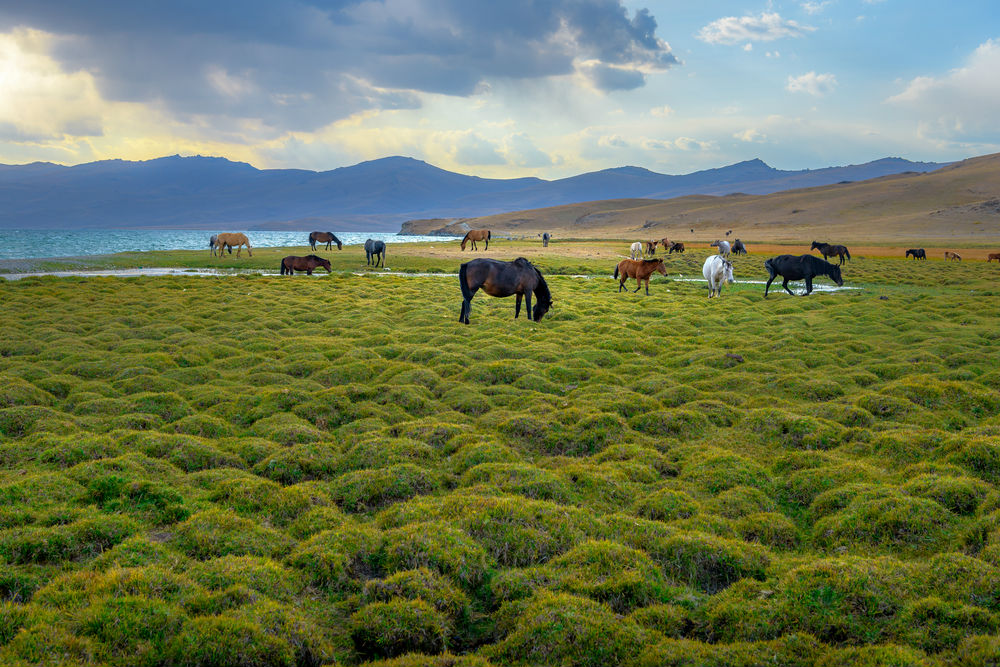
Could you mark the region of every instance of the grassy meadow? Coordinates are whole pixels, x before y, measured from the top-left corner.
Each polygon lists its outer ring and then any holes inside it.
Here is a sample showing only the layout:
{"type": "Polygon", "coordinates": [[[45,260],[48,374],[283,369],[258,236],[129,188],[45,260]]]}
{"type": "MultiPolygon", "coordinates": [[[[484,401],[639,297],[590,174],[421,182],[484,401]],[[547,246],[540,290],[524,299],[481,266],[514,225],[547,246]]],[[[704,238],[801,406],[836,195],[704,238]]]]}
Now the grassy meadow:
{"type": "MultiPolygon", "coordinates": [[[[378,665],[382,667],[525,665],[657,667],[672,665],[974,666],[1000,662],[1000,292],[996,265],[858,257],[843,267],[847,290],[798,298],[739,283],[709,301],[705,284],[670,279],[699,276],[705,250],[667,258],[669,277],[654,276],[649,295],[619,293],[610,272],[628,244],[565,242],[541,251],[537,244],[496,244],[490,256],[529,255],[546,275],[556,303],[543,322],[513,321],[513,300],[475,296],[469,327],[457,323],[461,296],[453,276],[369,275],[356,249],[318,253],[335,261],[333,275],[25,279],[0,283],[0,664],[144,666],[378,665]]],[[[390,245],[387,263],[393,272],[456,272],[460,253],[390,245]]],[[[181,251],[92,260],[118,265],[210,267],[220,260],[181,251]]],[[[226,266],[277,271],[279,258],[303,249],[261,249],[226,266]]],[[[764,280],[763,254],[736,258],[736,280],[764,280]]]]}

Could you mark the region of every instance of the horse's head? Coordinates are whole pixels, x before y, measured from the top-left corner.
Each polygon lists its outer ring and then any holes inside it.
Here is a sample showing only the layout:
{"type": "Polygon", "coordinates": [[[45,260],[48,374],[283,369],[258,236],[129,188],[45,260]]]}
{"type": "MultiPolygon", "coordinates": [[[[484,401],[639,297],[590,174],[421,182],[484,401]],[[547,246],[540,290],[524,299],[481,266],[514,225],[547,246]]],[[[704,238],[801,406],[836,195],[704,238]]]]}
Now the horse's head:
{"type": "Polygon", "coordinates": [[[656,262],[655,271],[656,271],[665,276],[667,274],[666,270],[665,265],[662,259],[658,259],[654,261],[656,262]]]}
{"type": "Polygon", "coordinates": [[[534,321],[540,321],[543,316],[548,312],[552,305],[552,300],[539,298],[536,301],[533,307],[532,317],[534,321]]]}
{"type": "Polygon", "coordinates": [[[732,284],[736,281],[734,279],[733,268],[734,266],[732,262],[724,260],[724,270],[723,268],[724,278],[725,282],[732,284]]]}
{"type": "Polygon", "coordinates": [[[710,242],[710,247],[718,247],[719,245],[719,240],[716,240],[711,243],[710,242]]]}
{"type": "Polygon", "coordinates": [[[813,241],[811,245],[811,246],[810,250],[814,250],[820,248],[822,244],[818,242],[814,241],[813,241]]]}
{"type": "Polygon", "coordinates": [[[841,269],[839,265],[832,264],[829,276],[836,282],[838,286],[843,286],[843,281],[841,273],[841,269]]]}
{"type": "Polygon", "coordinates": [[[342,242],[341,242],[338,237],[337,242],[337,244],[338,250],[342,250],[342,242]]]}

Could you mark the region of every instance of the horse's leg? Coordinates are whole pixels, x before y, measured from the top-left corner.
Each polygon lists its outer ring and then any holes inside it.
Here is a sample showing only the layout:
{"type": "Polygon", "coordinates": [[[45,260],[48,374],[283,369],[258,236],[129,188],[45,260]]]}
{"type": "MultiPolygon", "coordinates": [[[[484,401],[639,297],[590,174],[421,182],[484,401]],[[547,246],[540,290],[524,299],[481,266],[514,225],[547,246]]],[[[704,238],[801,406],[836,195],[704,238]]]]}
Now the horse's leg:
{"type": "Polygon", "coordinates": [[[645,291],[646,295],[649,295],[649,277],[645,277],[645,291]]]}
{"type": "Polygon", "coordinates": [[[312,275],[312,270],[311,268],[307,268],[306,273],[307,271],[307,275],[312,275]]]}
{"type": "Polygon", "coordinates": [[[812,282],[812,276],[807,276],[805,279],[807,289],[805,294],[807,295],[810,294],[813,289],[812,282]]]}
{"type": "MultiPolygon", "coordinates": [[[[521,293],[517,293],[516,296],[515,319],[519,317],[520,310],[521,310],[523,294],[521,293]]],[[[529,317],[530,319],[530,312],[529,317]]]]}
{"type": "Polygon", "coordinates": [[[641,287],[641,279],[636,274],[637,287],[633,292],[633,293],[637,293],[641,287]]]}
{"type": "Polygon", "coordinates": [[[791,295],[794,296],[795,294],[788,288],[788,284],[789,278],[785,277],[783,281],[782,287],[791,295]]]}
{"type": "Polygon", "coordinates": [[[766,284],[765,291],[765,298],[767,297],[768,291],[771,284],[776,276],[777,275],[771,275],[769,279],[766,284]]]}

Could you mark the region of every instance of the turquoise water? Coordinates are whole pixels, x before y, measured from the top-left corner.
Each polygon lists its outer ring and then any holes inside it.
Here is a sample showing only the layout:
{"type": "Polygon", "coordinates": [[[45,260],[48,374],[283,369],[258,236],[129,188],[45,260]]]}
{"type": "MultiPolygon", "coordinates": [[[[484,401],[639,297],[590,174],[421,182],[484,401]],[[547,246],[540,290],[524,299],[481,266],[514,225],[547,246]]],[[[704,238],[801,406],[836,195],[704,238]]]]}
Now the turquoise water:
{"type": "MultiPolygon", "coordinates": [[[[208,240],[214,232],[201,230],[0,230],[0,259],[14,259],[111,254],[120,252],[189,249],[203,249],[208,253],[208,240]]],[[[296,231],[245,231],[253,247],[280,247],[308,245],[308,232],[296,231]]],[[[449,241],[451,237],[429,236],[401,236],[386,232],[334,232],[344,245],[362,245],[368,237],[390,243],[430,241],[449,241]]]]}

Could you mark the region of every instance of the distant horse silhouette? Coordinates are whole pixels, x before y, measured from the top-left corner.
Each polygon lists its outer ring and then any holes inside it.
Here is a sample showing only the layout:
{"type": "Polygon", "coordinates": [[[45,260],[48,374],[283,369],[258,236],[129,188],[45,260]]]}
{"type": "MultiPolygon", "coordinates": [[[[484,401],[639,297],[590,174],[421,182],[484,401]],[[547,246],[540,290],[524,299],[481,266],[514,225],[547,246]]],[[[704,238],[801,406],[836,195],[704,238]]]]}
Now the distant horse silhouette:
{"type": "Polygon", "coordinates": [[[209,242],[210,250],[212,256],[216,256],[216,249],[220,254],[227,248],[231,255],[232,251],[231,245],[230,247],[224,246],[218,242],[218,235],[212,235],[209,242]]]}
{"type": "Polygon", "coordinates": [[[542,235],[543,248],[544,247],[548,247],[549,242],[551,237],[549,233],[545,231],[542,235]]]}
{"type": "Polygon", "coordinates": [[[668,255],[676,252],[681,253],[685,253],[685,246],[683,242],[674,242],[670,247],[668,255]]]}
{"type": "Polygon", "coordinates": [[[246,235],[242,233],[221,233],[216,235],[217,245],[221,250],[221,246],[228,246],[231,255],[231,247],[237,247],[237,257],[240,257],[242,246],[246,246],[248,250],[248,255],[252,257],[252,249],[249,241],[246,235]]]}
{"type": "Polygon", "coordinates": [[[914,259],[927,259],[925,249],[921,248],[914,249],[908,249],[905,254],[905,257],[908,258],[912,255],[914,259]]]}
{"type": "Polygon", "coordinates": [[[385,243],[380,240],[374,240],[369,238],[365,242],[364,247],[366,254],[368,265],[379,266],[379,262],[384,268],[384,261],[386,253],[385,243]],[[375,257],[375,263],[371,260],[375,257]]]}
{"type": "Polygon", "coordinates": [[[987,261],[988,263],[996,259],[999,263],[1000,261],[1000,253],[990,253],[992,254],[988,254],[988,258],[987,261]]]}
{"type": "Polygon", "coordinates": [[[658,272],[665,276],[666,272],[665,266],[662,259],[636,260],[626,259],[619,262],[615,269],[613,277],[617,279],[620,277],[619,292],[623,291],[626,281],[630,278],[636,279],[637,283],[637,288],[632,293],[638,292],[645,280],[646,295],[649,295],[649,279],[652,273],[658,272]]]}
{"type": "Polygon", "coordinates": [[[331,274],[331,262],[316,255],[309,255],[304,257],[300,256],[286,256],[281,262],[280,275],[294,275],[294,271],[305,271],[308,275],[312,275],[313,270],[319,267],[323,267],[331,274]]]}
{"type": "Polygon", "coordinates": [[[464,252],[467,242],[471,242],[471,250],[477,250],[476,241],[485,241],[486,243],[485,250],[488,250],[489,242],[491,238],[491,234],[490,230],[471,230],[466,234],[461,243],[461,248],[464,252]]]}
{"type": "Polygon", "coordinates": [[[747,250],[746,247],[741,240],[736,238],[732,245],[732,253],[738,255],[743,254],[747,254],[747,250]]]}
{"type": "Polygon", "coordinates": [[[327,250],[332,250],[332,244],[336,243],[338,250],[342,250],[342,241],[331,232],[311,232],[309,236],[309,243],[313,251],[317,250],[316,242],[325,243],[327,250]]]}
{"type": "Polygon", "coordinates": [[[843,264],[845,256],[849,261],[851,258],[850,254],[846,246],[840,245],[835,245],[813,241],[810,250],[814,250],[818,249],[823,256],[824,260],[834,255],[839,255],[839,265],[843,264]]]}
{"type": "Polygon", "coordinates": [[[641,260],[643,257],[643,243],[638,241],[631,244],[630,249],[630,259],[635,260],[641,260]]]}
{"type": "Polygon", "coordinates": [[[480,289],[492,296],[501,297],[516,295],[515,319],[519,316],[522,298],[526,298],[526,310],[529,320],[539,321],[551,307],[552,301],[548,286],[541,274],[526,258],[519,257],[511,262],[507,262],[486,258],[477,258],[460,266],[459,280],[463,298],[459,321],[468,324],[472,297],[480,289]],[[537,301],[532,309],[532,293],[537,301]]]}
{"type": "Polygon", "coordinates": [[[727,282],[731,284],[734,282],[733,271],[733,263],[725,259],[720,255],[711,255],[705,261],[703,267],[703,274],[708,283],[710,290],[709,298],[716,296],[721,297],[721,290],[723,286],[727,282]]]}
{"type": "Polygon", "coordinates": [[[799,256],[787,255],[782,255],[768,259],[764,264],[770,275],[765,288],[765,297],[766,299],[771,282],[780,274],[783,278],[782,286],[789,294],[794,295],[788,287],[788,280],[805,280],[807,289],[806,294],[810,294],[812,290],[812,279],[818,275],[827,275],[839,286],[843,285],[840,266],[825,261],[808,254],[799,256]]]}
{"type": "Polygon", "coordinates": [[[960,261],[962,260],[961,256],[957,253],[952,251],[944,251],[944,258],[947,259],[960,261]]]}
{"type": "Polygon", "coordinates": [[[711,243],[709,247],[718,247],[718,254],[724,258],[728,258],[731,252],[731,246],[728,241],[716,240],[711,243]]]}
{"type": "Polygon", "coordinates": [[[659,242],[658,240],[649,240],[645,242],[646,250],[649,255],[655,255],[655,251],[657,246],[659,242]]]}

